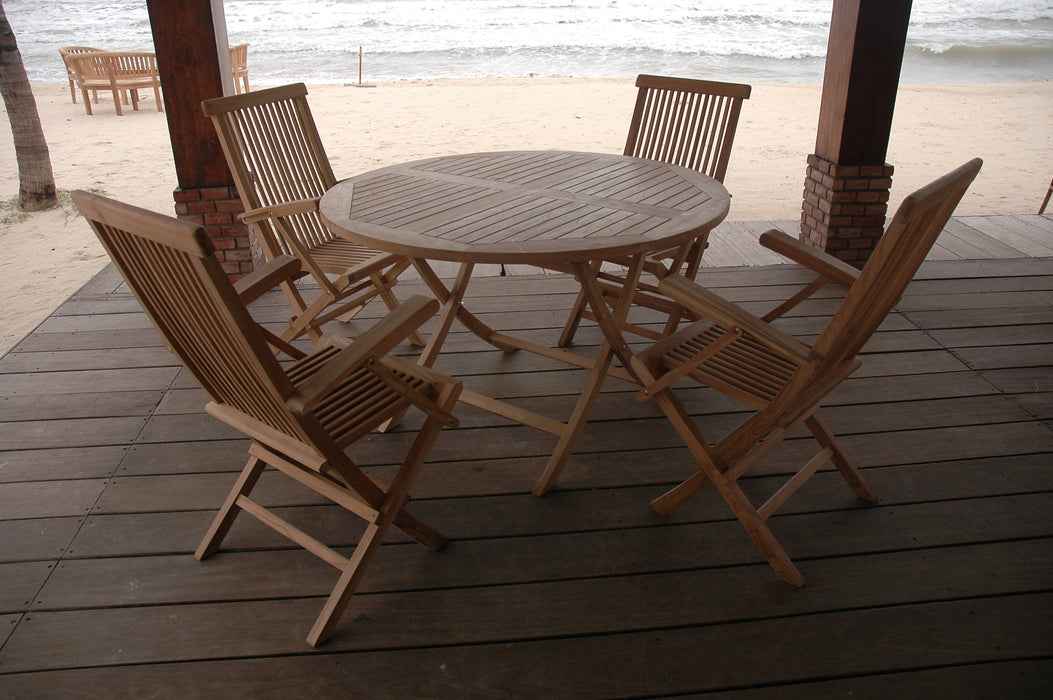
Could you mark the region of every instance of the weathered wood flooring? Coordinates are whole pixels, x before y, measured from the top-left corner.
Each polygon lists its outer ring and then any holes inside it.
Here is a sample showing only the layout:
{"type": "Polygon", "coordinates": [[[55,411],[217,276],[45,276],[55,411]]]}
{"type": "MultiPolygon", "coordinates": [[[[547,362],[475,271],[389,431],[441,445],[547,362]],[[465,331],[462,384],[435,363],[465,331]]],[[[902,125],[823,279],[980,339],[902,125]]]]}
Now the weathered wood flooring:
{"type": "MultiPolygon", "coordinates": [[[[654,405],[634,401],[629,384],[609,380],[557,489],[540,499],[529,492],[554,444],[552,438],[465,407],[460,429],[444,431],[414,491],[413,511],[452,538],[442,553],[429,552],[396,534],[388,538],[332,640],[313,650],[303,640],[335,578],[335,571],[246,517],[238,521],[220,553],[201,563],[190,556],[244,461],[245,441],[203,412],[204,395],[177,365],[112,268],[106,268],[0,362],[0,697],[262,697],[437,698],[500,697],[1050,697],[1053,680],[1053,217],[956,218],[896,309],[869,345],[863,368],[834,393],[824,413],[863,468],[880,501],[872,506],[858,502],[836,473],[824,469],[771,521],[774,530],[808,581],[799,591],[778,580],[719,497],[706,493],[665,519],[648,511],[647,502],[691,472],[686,451],[654,405]]],[[[584,374],[525,353],[502,355],[461,331],[452,335],[439,366],[474,388],[565,419],[584,374]]],[[[576,292],[573,280],[557,274],[476,278],[468,305],[497,328],[552,343],[576,292]]],[[[260,483],[265,502],[342,549],[357,541],[359,523],[270,473],[260,483]]],[[[706,268],[702,282],[756,312],[771,308],[802,275],[794,265],[706,268]]],[[[709,392],[691,388],[682,395],[705,429],[717,434],[735,424],[739,407],[709,392]]],[[[383,476],[406,446],[407,430],[369,437],[354,456],[383,476]]],[[[742,482],[751,493],[762,493],[811,446],[792,439],[742,482]]],[[[832,292],[781,322],[800,337],[817,334],[837,303],[832,292]]],[[[286,312],[282,299],[271,294],[253,308],[258,318],[277,323],[286,312]]],[[[735,263],[715,236],[707,264],[735,263]]],[[[599,336],[591,326],[579,334],[577,347],[588,354],[599,336]]],[[[371,308],[340,331],[351,334],[382,312],[371,308]]],[[[737,223],[759,234],[769,222],[737,223]]],[[[421,289],[408,281],[400,295],[421,289]]]]}

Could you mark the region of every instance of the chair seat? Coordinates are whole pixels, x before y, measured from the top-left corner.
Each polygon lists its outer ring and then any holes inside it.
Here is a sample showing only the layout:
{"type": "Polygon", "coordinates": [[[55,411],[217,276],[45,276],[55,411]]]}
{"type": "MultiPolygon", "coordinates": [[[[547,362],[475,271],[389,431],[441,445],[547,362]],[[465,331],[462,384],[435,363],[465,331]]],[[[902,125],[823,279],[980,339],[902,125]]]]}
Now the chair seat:
{"type": "Polygon", "coordinates": [[[317,264],[328,273],[339,274],[345,273],[350,268],[370,260],[375,257],[382,254],[380,251],[339,238],[335,238],[311,248],[311,256],[317,264]]]}
{"type": "MultiPolygon", "coordinates": [[[[769,405],[790,380],[800,366],[775,353],[748,333],[744,333],[693,370],[690,375],[697,380],[757,408],[769,405]]],[[[707,320],[700,320],[640,352],[638,357],[655,370],[660,367],[665,371],[673,370],[690,361],[724,336],[728,330],[707,320]]]]}
{"type": "MultiPolygon", "coordinates": [[[[325,429],[339,446],[345,447],[373,430],[397,413],[407,407],[408,401],[369,369],[361,367],[350,374],[338,389],[332,392],[313,412],[325,429]]],[[[315,374],[340,352],[340,347],[328,346],[299,361],[287,370],[289,378],[298,386],[315,374]]],[[[396,370],[395,375],[410,388],[419,392],[426,382],[422,379],[396,370]]]]}

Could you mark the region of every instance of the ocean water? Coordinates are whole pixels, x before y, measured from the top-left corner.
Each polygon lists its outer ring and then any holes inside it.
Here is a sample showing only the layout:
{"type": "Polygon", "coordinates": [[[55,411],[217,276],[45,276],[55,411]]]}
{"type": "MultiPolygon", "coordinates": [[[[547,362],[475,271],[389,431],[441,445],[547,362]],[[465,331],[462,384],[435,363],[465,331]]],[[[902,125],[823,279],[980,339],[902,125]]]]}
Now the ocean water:
{"type": "MultiPolygon", "coordinates": [[[[224,8],[230,44],[249,42],[250,75],[254,84],[358,82],[360,46],[363,81],[506,76],[632,77],[641,72],[752,82],[821,82],[833,0],[226,0],[224,8]]],[[[1047,81],[1053,68],[1053,3],[1028,0],[914,0],[901,83],[1047,81]]],[[[152,45],[145,1],[95,2],[87,0],[5,0],[4,6],[32,81],[61,82],[66,76],[57,48],[67,45],[88,45],[117,50],[150,50],[152,45]]]]}

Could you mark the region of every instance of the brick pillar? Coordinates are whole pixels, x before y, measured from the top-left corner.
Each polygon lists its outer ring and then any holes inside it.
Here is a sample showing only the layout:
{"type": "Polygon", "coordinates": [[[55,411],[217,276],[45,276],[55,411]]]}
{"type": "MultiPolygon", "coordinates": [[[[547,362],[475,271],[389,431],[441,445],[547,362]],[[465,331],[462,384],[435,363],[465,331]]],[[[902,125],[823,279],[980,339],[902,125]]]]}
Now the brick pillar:
{"type": "Polygon", "coordinates": [[[262,250],[248,225],[238,221],[237,217],[244,209],[236,188],[231,185],[199,188],[179,188],[174,191],[175,207],[178,218],[194,222],[206,228],[216,248],[216,256],[232,282],[250,272],[263,261],[262,250]]]}
{"type": "Polygon", "coordinates": [[[808,161],[801,221],[801,239],[857,267],[863,266],[883,233],[892,179],[893,166],[887,164],[875,165],[839,165],[813,154],[808,156],[808,161]]]}

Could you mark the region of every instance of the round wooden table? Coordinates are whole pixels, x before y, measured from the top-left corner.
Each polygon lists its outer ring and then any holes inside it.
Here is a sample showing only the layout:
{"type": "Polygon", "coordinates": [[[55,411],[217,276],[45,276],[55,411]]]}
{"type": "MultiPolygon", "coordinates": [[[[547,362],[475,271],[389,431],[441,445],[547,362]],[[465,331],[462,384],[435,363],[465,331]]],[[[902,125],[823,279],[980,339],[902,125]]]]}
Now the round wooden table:
{"type": "Polygon", "coordinates": [[[698,172],[658,162],[617,155],[551,151],[523,151],[446,156],[392,166],[368,172],[337,184],[321,200],[320,213],[333,229],[362,244],[415,258],[474,263],[524,263],[547,267],[650,252],[674,247],[716,226],[727,214],[730,196],[721,183],[698,172]]]}
{"type": "Polygon", "coordinates": [[[443,312],[421,356],[421,364],[433,365],[454,319],[501,350],[525,349],[593,370],[572,417],[565,424],[465,390],[461,397],[467,402],[559,436],[559,444],[534,492],[539,494],[554,485],[608,372],[633,381],[632,355],[622,333],[632,298],[631,290],[620,297],[611,310],[595,277],[596,264],[605,260],[629,260],[627,291],[636,285],[646,254],[687,246],[721,222],[728,212],[730,196],[721,183],[699,172],[654,161],[618,155],[555,151],[518,151],[445,156],[382,168],[339,182],[322,197],[319,208],[322,217],[336,233],[376,249],[408,256],[443,306],[443,312]],[[596,360],[531,343],[493,330],[461,304],[475,263],[527,264],[575,274],[607,340],[596,360]],[[462,263],[455,282],[449,288],[430,268],[428,259],[462,263]],[[611,371],[611,358],[618,356],[623,372],[611,371]]]}

